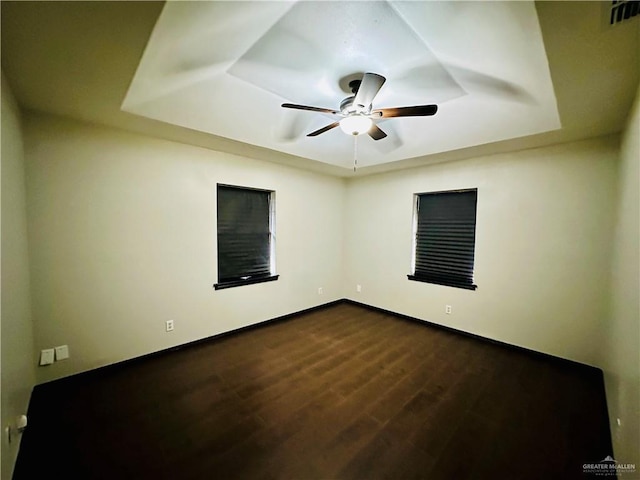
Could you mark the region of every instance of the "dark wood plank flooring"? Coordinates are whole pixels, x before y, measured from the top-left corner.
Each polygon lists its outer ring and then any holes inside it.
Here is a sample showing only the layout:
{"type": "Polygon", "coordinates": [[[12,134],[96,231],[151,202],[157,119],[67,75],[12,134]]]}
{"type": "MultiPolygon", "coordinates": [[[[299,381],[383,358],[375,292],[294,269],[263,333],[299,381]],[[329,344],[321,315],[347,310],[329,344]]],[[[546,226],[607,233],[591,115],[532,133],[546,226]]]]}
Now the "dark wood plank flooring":
{"type": "Polygon", "coordinates": [[[583,478],[582,464],[597,462],[612,453],[602,380],[599,370],[509,348],[350,304],[343,303],[138,361],[35,387],[29,410],[30,424],[25,434],[13,479],[57,478],[118,479],[562,479],[583,478]]]}

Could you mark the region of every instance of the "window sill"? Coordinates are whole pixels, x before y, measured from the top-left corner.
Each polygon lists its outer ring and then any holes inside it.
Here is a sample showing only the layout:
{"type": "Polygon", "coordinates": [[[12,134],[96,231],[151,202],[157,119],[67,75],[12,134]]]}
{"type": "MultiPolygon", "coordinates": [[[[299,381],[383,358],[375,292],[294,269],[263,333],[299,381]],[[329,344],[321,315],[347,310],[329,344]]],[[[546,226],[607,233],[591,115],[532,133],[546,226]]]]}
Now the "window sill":
{"type": "Polygon", "coordinates": [[[232,281],[217,283],[213,285],[214,289],[218,290],[230,288],[247,285],[268,282],[278,280],[279,275],[272,275],[270,276],[258,277],[232,281]]]}
{"type": "Polygon", "coordinates": [[[461,283],[439,279],[430,278],[418,277],[414,275],[407,275],[408,279],[410,280],[440,285],[470,290],[477,290],[477,285],[471,284],[461,283]]]}

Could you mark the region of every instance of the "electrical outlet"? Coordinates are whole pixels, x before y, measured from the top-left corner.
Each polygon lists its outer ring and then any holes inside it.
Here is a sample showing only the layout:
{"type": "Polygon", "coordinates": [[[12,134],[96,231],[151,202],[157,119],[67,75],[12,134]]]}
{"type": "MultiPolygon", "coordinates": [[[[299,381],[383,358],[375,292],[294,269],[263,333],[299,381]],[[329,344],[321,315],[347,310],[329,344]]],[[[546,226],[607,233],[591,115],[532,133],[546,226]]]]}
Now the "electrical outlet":
{"type": "Polygon", "coordinates": [[[323,287],[319,287],[318,289],[318,293],[319,295],[323,295],[323,287]]]}
{"type": "Polygon", "coordinates": [[[166,332],[170,332],[174,330],[174,320],[167,320],[165,326],[166,332]]]}
{"type": "Polygon", "coordinates": [[[450,314],[452,313],[452,309],[451,305],[446,305],[445,308],[445,312],[446,314],[450,314]]]}
{"type": "Polygon", "coordinates": [[[42,349],[41,352],[39,365],[41,366],[50,365],[54,363],[54,349],[42,349]]]}
{"type": "Polygon", "coordinates": [[[63,345],[54,348],[55,354],[55,360],[58,361],[66,359],[68,359],[70,355],[69,354],[69,350],[67,345],[63,345]]]}
{"type": "Polygon", "coordinates": [[[356,290],[359,294],[362,290],[362,288],[360,284],[357,284],[356,286],[356,290]]]}

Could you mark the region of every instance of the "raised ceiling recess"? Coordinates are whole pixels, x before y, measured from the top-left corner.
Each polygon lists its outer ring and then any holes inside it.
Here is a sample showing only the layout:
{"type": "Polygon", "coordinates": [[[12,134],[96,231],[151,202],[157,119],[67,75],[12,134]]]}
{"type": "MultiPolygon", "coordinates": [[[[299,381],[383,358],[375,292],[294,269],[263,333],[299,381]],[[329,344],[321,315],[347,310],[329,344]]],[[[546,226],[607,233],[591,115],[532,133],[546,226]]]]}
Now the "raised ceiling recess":
{"type": "Polygon", "coordinates": [[[311,105],[338,111],[342,100],[352,92],[348,85],[367,72],[373,72],[387,79],[375,97],[375,108],[438,104],[438,115],[419,117],[383,118],[375,122],[388,136],[378,140],[364,134],[358,142],[359,163],[363,166],[387,163],[560,129],[560,121],[537,15],[533,2],[167,2],[155,27],[121,109],[142,116],[346,168],[352,168],[354,139],[337,127],[311,138],[305,135],[335,121],[335,115],[280,107],[284,103],[311,105]]]}

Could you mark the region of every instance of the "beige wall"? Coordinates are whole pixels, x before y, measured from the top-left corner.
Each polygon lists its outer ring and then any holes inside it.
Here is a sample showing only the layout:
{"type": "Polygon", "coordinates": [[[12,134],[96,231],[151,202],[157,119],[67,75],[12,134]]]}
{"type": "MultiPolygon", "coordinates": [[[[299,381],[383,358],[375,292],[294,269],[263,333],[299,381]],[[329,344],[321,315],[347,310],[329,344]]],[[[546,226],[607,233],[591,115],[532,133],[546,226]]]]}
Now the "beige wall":
{"type": "Polygon", "coordinates": [[[30,113],[25,118],[29,228],[32,256],[33,311],[37,350],[67,343],[72,358],[37,370],[40,382],[203,338],[341,298],[342,229],[345,180],[185,145],[30,113]],[[216,182],[276,190],[276,250],[278,281],[216,291],[211,286],[217,281],[216,250],[216,186],[216,182]],[[165,334],[164,327],[167,319],[175,320],[175,332],[165,334]]]}
{"type": "Polygon", "coordinates": [[[640,89],[622,142],[618,187],[618,200],[612,256],[611,298],[610,317],[606,326],[607,340],[602,359],[614,446],[616,460],[626,463],[634,463],[640,468],[640,370],[640,156],[640,89]],[[617,426],[617,418],[621,419],[621,425],[617,426]]]}
{"type": "Polygon", "coordinates": [[[597,364],[607,300],[609,260],[618,142],[618,137],[605,137],[582,142],[472,159],[350,180],[347,191],[345,257],[345,293],[348,298],[483,336],[593,365],[597,364]],[[478,289],[473,291],[409,281],[412,240],[413,193],[478,187],[475,277],[478,289]],[[452,305],[452,315],[445,315],[446,304],[452,305]],[[362,293],[356,293],[356,284],[362,284],[362,293]]]}
{"type": "Polygon", "coordinates": [[[34,352],[29,287],[29,263],[27,243],[27,230],[23,143],[19,112],[9,87],[2,74],[1,119],[1,165],[0,169],[1,213],[0,255],[1,259],[1,358],[2,378],[1,385],[2,441],[2,459],[1,478],[10,479],[19,445],[19,436],[9,445],[5,440],[5,427],[14,423],[17,416],[26,413],[31,390],[36,380],[35,372],[36,358],[34,352]]]}

